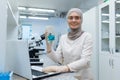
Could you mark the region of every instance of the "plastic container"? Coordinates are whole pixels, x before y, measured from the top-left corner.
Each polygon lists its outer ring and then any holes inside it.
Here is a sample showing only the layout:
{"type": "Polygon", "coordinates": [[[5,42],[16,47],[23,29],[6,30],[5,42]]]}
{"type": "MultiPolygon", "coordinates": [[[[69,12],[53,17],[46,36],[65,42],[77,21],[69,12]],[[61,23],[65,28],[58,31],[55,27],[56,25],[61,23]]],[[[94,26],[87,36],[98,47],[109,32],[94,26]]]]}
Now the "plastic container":
{"type": "Polygon", "coordinates": [[[52,41],[55,40],[55,37],[51,32],[48,36],[48,41],[52,41]]]}
{"type": "Polygon", "coordinates": [[[13,72],[9,71],[11,72],[0,72],[0,80],[12,80],[12,78],[13,72]]]}
{"type": "Polygon", "coordinates": [[[48,32],[48,36],[47,37],[49,42],[51,42],[55,40],[55,38],[54,27],[52,26],[47,26],[46,29],[47,34],[48,32]]]}

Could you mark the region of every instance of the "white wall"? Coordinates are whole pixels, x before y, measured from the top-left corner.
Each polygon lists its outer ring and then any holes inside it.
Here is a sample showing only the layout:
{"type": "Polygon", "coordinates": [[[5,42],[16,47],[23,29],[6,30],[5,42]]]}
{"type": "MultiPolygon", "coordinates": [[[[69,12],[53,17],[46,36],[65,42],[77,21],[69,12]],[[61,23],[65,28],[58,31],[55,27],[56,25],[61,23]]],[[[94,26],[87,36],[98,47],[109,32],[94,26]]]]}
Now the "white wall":
{"type": "Polygon", "coordinates": [[[7,20],[7,6],[6,2],[7,4],[6,0],[0,0],[0,72],[3,71],[4,71],[5,61],[5,57],[6,55],[5,56],[6,52],[6,34],[7,20]]]}
{"type": "Polygon", "coordinates": [[[83,18],[83,25],[82,26],[83,30],[84,30],[91,33],[93,37],[94,46],[93,50],[94,50],[92,58],[92,67],[95,78],[95,80],[98,80],[98,54],[99,56],[98,51],[98,46],[99,48],[98,43],[98,35],[99,37],[98,28],[98,12],[97,14],[98,10],[97,7],[95,7],[91,9],[84,13],[83,18]]]}
{"type": "Polygon", "coordinates": [[[66,30],[67,26],[66,21],[64,18],[51,18],[48,20],[26,20],[28,19],[24,20],[21,20],[22,24],[32,24],[32,32],[35,33],[39,34],[43,34],[45,30],[45,27],[50,25],[54,26],[56,31],[54,32],[59,32],[64,33],[67,29],[66,30]]]}

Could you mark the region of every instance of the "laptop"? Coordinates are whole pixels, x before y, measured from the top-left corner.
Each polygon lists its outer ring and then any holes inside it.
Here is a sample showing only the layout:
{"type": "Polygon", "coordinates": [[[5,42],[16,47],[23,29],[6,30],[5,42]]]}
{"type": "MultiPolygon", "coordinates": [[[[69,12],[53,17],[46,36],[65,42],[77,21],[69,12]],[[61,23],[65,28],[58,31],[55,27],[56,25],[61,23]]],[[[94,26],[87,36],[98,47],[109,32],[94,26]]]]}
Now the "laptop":
{"type": "Polygon", "coordinates": [[[31,68],[32,76],[33,80],[36,80],[48,77],[53,76],[60,74],[62,73],[58,72],[52,72],[48,73],[42,72],[42,67],[38,66],[31,66],[31,68]]]}
{"type": "Polygon", "coordinates": [[[46,73],[42,72],[42,67],[38,66],[31,66],[30,62],[29,51],[28,46],[28,42],[24,40],[9,40],[11,41],[7,41],[7,49],[6,64],[6,70],[8,71],[12,71],[16,74],[21,76],[30,80],[38,80],[42,78],[53,76],[61,73],[54,72],[56,73],[46,73]]]}

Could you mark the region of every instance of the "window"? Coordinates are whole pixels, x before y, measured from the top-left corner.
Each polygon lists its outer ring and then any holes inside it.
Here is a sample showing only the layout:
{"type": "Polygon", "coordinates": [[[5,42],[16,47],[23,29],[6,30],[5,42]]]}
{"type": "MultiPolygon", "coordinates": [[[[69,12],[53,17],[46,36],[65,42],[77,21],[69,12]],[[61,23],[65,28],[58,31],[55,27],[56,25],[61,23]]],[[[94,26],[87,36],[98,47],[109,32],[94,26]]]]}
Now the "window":
{"type": "Polygon", "coordinates": [[[22,38],[25,39],[29,39],[31,37],[32,31],[32,25],[30,24],[22,24],[22,38]]]}

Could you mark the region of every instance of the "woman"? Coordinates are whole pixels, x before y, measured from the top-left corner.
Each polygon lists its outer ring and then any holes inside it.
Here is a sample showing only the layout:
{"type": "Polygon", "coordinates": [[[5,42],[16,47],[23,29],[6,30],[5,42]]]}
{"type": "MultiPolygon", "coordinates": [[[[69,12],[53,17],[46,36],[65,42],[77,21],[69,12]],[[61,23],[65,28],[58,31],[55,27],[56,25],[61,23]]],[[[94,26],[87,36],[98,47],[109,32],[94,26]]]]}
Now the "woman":
{"type": "MultiPolygon", "coordinates": [[[[51,46],[52,45],[48,43],[47,39],[46,38],[47,48],[47,53],[49,54],[47,54],[50,58],[56,62],[60,63],[63,65],[61,66],[50,66],[43,69],[44,72],[68,72],[73,71],[79,73],[75,76],[81,80],[93,80],[90,72],[90,64],[92,52],[93,43],[92,41],[92,37],[88,32],[84,32],[81,27],[81,26],[83,19],[83,15],[81,10],[77,8],[73,8],[69,10],[67,14],[67,20],[70,30],[71,31],[66,34],[61,36],[59,44],[59,46],[58,46],[56,51],[53,50],[51,46]]],[[[46,34],[47,36],[47,31],[46,34]]]]}

